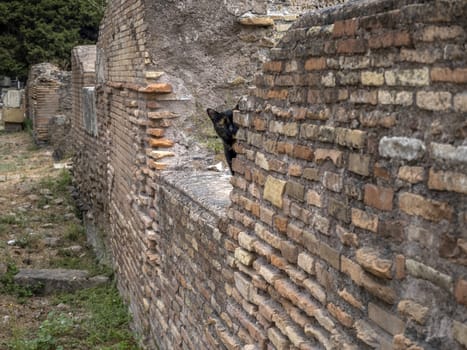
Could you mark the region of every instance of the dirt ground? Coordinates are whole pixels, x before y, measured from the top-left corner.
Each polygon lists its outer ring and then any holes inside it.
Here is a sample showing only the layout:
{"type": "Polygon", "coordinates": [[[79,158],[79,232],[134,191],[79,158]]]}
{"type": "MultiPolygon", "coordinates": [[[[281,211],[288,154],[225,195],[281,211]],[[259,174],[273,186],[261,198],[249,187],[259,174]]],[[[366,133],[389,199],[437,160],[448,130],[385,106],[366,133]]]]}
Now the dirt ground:
{"type": "MultiPolygon", "coordinates": [[[[26,132],[8,134],[0,129],[0,276],[6,276],[4,272],[25,268],[61,268],[86,269],[93,274],[109,273],[107,269],[97,266],[91,249],[87,246],[84,231],[71,197],[71,179],[69,171],[63,169],[66,163],[54,164],[50,147],[39,148],[34,144],[30,135],[26,132]]],[[[17,349],[10,344],[13,339],[35,333],[50,314],[68,312],[68,306],[59,302],[55,296],[45,297],[26,295],[13,284],[3,281],[3,288],[0,280],[0,350],[17,349]]],[[[72,310],[76,315],[85,310],[72,310]]],[[[63,347],[67,349],[81,349],[81,347],[63,347]]]]}

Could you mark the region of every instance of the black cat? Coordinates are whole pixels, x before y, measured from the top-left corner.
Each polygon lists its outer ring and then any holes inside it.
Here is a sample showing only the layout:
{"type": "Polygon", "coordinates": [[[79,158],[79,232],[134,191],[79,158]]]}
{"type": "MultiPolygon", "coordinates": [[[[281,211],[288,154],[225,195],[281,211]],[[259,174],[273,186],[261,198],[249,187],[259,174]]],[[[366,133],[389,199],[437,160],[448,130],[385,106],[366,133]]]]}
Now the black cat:
{"type": "MultiPolygon", "coordinates": [[[[237,132],[238,128],[233,121],[233,110],[227,110],[222,112],[218,112],[212,109],[208,108],[207,113],[211,120],[214,126],[216,132],[223,141],[224,153],[231,172],[233,175],[232,164],[232,159],[236,157],[236,153],[233,147],[235,140],[235,136],[237,132]]],[[[234,109],[239,109],[237,105],[234,109]]]]}

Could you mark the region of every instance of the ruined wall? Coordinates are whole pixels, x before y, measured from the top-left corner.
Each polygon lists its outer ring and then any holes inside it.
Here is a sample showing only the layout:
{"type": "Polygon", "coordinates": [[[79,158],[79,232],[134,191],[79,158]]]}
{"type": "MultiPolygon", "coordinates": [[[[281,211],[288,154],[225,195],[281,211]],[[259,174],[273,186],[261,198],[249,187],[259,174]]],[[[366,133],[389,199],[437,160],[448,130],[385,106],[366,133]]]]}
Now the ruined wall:
{"type": "Polygon", "coordinates": [[[229,210],[230,223],[228,233],[236,243],[233,298],[243,320],[237,333],[248,333],[243,342],[272,343],[276,348],[399,349],[461,349],[467,346],[466,216],[467,173],[466,114],[467,110],[466,1],[367,1],[324,12],[308,14],[287,33],[258,78],[244,112],[234,115],[241,127],[237,149],[240,154],[234,162],[232,206],[229,210]]]}
{"type": "Polygon", "coordinates": [[[96,88],[88,90],[82,76],[87,55],[74,50],[74,124],[78,153],[75,160],[75,177],[89,232],[102,233],[111,250],[119,287],[133,312],[135,328],[148,348],[174,349],[352,349],[459,348],[466,345],[465,223],[466,219],[465,98],[465,6],[462,1],[383,0],[356,2],[304,16],[271,51],[263,43],[281,36],[279,24],[291,24],[283,17],[312,5],[314,1],[266,1],[212,2],[172,1],[113,0],[108,4],[97,47],[96,88]],[[240,127],[232,190],[227,176],[206,171],[213,158],[193,137],[201,129],[189,119],[215,104],[230,104],[247,91],[258,66],[264,70],[251,84],[257,85],[234,118],[240,127]],[[272,18],[281,10],[283,23],[272,18]]]}
{"type": "Polygon", "coordinates": [[[43,63],[32,66],[29,73],[26,91],[27,101],[27,112],[28,118],[32,120],[34,141],[37,143],[48,143],[52,145],[56,151],[56,154],[64,155],[71,151],[71,144],[67,138],[70,130],[71,122],[72,105],[71,96],[71,72],[62,71],[55,65],[48,63],[43,63]]]}

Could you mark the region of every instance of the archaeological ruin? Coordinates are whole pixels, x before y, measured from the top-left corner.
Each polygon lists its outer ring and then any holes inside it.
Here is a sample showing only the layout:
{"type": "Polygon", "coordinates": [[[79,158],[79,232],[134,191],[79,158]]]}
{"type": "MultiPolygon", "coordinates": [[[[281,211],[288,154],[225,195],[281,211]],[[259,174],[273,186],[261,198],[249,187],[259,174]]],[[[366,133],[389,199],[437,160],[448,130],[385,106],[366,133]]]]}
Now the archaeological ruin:
{"type": "Polygon", "coordinates": [[[364,0],[358,1],[280,0],[217,1],[111,0],[106,10],[97,46],[79,46],[72,51],[72,142],[74,149],[74,179],[89,238],[101,260],[114,266],[119,288],[133,316],[134,327],[147,349],[451,349],[467,348],[467,20],[466,0],[364,0]],[[205,108],[229,109],[239,103],[233,119],[238,126],[234,172],[209,170],[220,160],[209,147],[216,141],[205,108]]]}

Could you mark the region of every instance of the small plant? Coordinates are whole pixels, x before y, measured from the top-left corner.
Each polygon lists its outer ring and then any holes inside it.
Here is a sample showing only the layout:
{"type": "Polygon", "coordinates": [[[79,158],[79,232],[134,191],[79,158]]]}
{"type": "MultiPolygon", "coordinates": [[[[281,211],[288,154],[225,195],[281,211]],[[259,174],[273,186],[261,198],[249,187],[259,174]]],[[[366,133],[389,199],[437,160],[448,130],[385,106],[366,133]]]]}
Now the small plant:
{"type": "Polygon", "coordinates": [[[23,287],[15,283],[14,277],[18,272],[17,266],[10,262],[7,266],[7,273],[0,277],[0,294],[5,294],[12,295],[16,296],[21,303],[26,298],[30,297],[34,294],[32,289],[27,288],[23,287]]]}
{"type": "Polygon", "coordinates": [[[76,242],[85,237],[85,231],[83,226],[75,223],[70,223],[72,224],[69,224],[66,230],[64,235],[67,240],[74,242],[76,242]]]}

